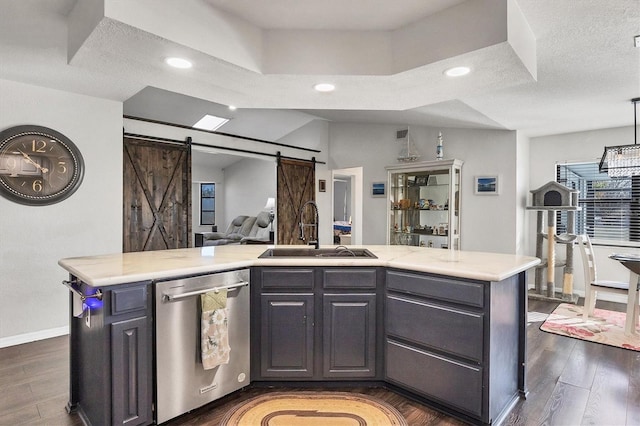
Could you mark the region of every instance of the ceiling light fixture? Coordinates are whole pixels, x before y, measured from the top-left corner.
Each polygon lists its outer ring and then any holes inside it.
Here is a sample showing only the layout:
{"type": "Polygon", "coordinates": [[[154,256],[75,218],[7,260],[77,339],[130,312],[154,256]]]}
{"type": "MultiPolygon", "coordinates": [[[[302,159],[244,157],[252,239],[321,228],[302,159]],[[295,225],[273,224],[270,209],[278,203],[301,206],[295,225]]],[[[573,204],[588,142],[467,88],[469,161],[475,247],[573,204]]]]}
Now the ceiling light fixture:
{"type": "Polygon", "coordinates": [[[319,83],[315,85],[314,84],[314,89],[319,92],[331,92],[335,90],[335,85],[330,83],[319,83]]]}
{"type": "Polygon", "coordinates": [[[599,166],[599,172],[607,172],[609,177],[627,177],[640,175],[640,147],[637,143],[637,103],[640,102],[640,98],[635,98],[630,100],[634,105],[634,144],[605,147],[599,166]]]}
{"type": "Polygon", "coordinates": [[[457,77],[466,75],[470,73],[470,68],[465,66],[458,66],[460,67],[455,67],[445,70],[444,74],[450,77],[457,77]]]}
{"type": "Polygon", "coordinates": [[[170,57],[165,59],[165,63],[175,68],[183,69],[187,69],[192,67],[192,63],[188,60],[183,58],[174,57],[170,57]]]}
{"type": "Polygon", "coordinates": [[[206,114],[208,115],[203,116],[199,121],[192,126],[194,128],[211,131],[215,131],[229,121],[229,119],[219,117],[206,114]]]}
{"type": "Polygon", "coordinates": [[[229,105],[228,108],[229,110],[234,111],[238,108],[237,107],[233,105],[229,105]]]}

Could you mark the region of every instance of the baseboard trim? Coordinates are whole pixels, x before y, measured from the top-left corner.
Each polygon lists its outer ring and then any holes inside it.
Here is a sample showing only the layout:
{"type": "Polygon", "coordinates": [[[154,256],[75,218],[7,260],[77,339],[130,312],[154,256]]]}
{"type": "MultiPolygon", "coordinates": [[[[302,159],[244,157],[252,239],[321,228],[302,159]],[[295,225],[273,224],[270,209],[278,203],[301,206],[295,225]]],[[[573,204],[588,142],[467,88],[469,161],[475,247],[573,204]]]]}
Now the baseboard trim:
{"type": "Polygon", "coordinates": [[[56,328],[38,331],[38,332],[27,333],[19,335],[2,338],[0,338],[0,348],[2,348],[37,341],[69,334],[69,326],[64,326],[62,327],[56,328]]]}

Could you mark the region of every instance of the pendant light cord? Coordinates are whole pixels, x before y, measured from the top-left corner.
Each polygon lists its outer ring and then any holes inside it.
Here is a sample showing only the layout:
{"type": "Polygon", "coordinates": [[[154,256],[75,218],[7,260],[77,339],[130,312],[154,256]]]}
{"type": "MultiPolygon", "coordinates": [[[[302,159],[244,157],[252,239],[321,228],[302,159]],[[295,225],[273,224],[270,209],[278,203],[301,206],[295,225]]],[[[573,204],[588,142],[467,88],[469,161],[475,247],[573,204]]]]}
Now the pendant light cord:
{"type": "Polygon", "coordinates": [[[640,98],[635,98],[631,100],[633,102],[634,106],[634,144],[637,144],[637,104],[640,100],[640,98]]]}

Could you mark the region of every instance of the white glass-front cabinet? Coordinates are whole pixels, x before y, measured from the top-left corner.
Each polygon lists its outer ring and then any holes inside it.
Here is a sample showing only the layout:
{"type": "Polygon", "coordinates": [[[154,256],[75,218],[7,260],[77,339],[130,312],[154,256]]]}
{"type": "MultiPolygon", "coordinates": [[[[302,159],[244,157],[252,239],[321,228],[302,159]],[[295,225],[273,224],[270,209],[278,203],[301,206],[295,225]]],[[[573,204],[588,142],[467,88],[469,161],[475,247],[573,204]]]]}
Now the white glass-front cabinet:
{"type": "Polygon", "coordinates": [[[460,248],[460,191],[462,160],[439,160],[433,161],[409,163],[386,167],[388,174],[388,182],[389,206],[387,244],[422,246],[441,248],[460,248]]]}

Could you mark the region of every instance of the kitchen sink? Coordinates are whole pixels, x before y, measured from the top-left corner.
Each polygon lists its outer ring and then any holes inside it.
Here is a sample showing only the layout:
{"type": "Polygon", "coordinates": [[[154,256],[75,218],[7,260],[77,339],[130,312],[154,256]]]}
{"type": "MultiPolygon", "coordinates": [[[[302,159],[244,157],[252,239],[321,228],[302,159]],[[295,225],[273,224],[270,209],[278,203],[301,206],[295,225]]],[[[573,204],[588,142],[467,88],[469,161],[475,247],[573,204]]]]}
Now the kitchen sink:
{"type": "Polygon", "coordinates": [[[316,249],[312,247],[305,247],[285,248],[272,248],[268,249],[259,256],[259,258],[290,258],[309,257],[348,258],[352,257],[357,258],[378,258],[374,254],[367,249],[361,248],[348,248],[343,246],[339,246],[335,248],[328,248],[316,249]]]}

